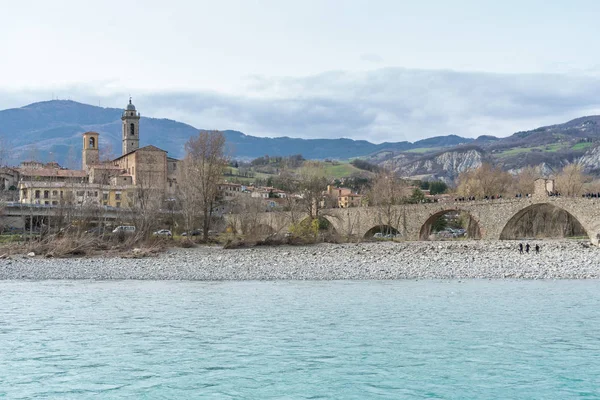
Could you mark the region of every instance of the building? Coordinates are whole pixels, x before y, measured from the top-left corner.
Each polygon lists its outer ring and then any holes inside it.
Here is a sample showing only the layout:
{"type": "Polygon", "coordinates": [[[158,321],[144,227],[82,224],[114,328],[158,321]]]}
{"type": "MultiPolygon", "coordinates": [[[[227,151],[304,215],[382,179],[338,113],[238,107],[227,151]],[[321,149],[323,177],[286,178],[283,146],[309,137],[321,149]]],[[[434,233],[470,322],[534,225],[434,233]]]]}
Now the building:
{"type": "Polygon", "coordinates": [[[354,194],[350,193],[351,194],[346,194],[339,197],[338,198],[338,207],[340,208],[359,207],[362,205],[363,196],[358,194],[354,194]]]}
{"type": "Polygon", "coordinates": [[[82,136],[82,170],[73,170],[61,168],[57,163],[44,164],[36,161],[23,162],[18,170],[20,202],[27,204],[54,205],[70,204],[75,205],[93,204],[118,208],[133,207],[141,192],[147,190],[163,198],[173,197],[176,191],[178,166],[179,160],[167,156],[167,151],[152,145],[139,148],[140,132],[140,114],[130,100],[121,117],[122,123],[122,155],[112,160],[100,160],[101,145],[99,132],[85,132],[82,136]]]}
{"type": "MultiPolygon", "coordinates": [[[[331,185],[327,185],[327,190],[324,195],[332,200],[336,207],[341,208],[358,207],[362,206],[363,196],[352,192],[352,190],[348,188],[336,188],[331,185]]],[[[326,205],[326,201],[322,201],[322,206],[326,205]]]]}

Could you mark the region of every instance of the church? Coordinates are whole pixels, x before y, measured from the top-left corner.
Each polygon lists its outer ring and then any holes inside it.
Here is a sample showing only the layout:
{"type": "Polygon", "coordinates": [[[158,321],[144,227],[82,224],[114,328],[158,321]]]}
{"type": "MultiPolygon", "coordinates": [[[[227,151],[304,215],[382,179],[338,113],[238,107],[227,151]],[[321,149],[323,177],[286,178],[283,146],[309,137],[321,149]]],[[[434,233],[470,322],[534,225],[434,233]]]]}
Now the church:
{"type": "Polygon", "coordinates": [[[139,148],[140,136],[140,122],[141,116],[130,99],[121,117],[122,123],[122,154],[113,160],[100,160],[101,141],[99,132],[87,132],[83,134],[82,159],[82,170],[61,169],[55,162],[46,164],[35,162],[22,163],[19,169],[19,186],[20,202],[27,204],[54,205],[70,204],[75,205],[99,205],[120,208],[130,208],[135,205],[137,192],[141,190],[151,190],[166,199],[174,198],[177,182],[176,177],[179,160],[166,156],[168,152],[150,144],[139,148]]]}

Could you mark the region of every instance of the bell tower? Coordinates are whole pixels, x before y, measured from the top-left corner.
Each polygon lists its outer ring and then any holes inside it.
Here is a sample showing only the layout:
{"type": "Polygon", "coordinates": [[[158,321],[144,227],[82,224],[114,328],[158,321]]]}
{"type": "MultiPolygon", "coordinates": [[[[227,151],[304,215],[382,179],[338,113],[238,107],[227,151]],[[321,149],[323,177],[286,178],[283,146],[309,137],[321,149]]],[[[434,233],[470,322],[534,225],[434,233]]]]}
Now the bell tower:
{"type": "Polygon", "coordinates": [[[122,155],[129,153],[139,148],[139,126],[140,114],[136,110],[135,106],[133,105],[130,96],[129,103],[121,116],[122,122],[122,155]]]}
{"type": "Polygon", "coordinates": [[[87,132],[83,134],[82,166],[82,169],[85,171],[91,166],[99,163],[99,153],[98,142],[99,134],[95,132],[87,132]]]}

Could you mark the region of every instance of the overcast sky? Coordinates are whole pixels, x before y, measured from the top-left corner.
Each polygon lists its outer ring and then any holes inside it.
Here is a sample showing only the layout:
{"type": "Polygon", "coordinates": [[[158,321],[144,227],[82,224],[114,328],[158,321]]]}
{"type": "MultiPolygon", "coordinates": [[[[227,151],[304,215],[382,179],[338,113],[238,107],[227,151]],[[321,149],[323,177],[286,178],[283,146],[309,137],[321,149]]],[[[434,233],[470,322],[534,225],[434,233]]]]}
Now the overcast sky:
{"type": "Polygon", "coordinates": [[[201,0],[137,1],[0,0],[0,109],[10,108],[59,97],[107,107],[124,107],[130,93],[142,115],[175,119],[205,129],[236,129],[255,136],[346,137],[377,142],[411,140],[450,133],[471,137],[487,134],[500,136],[589,114],[600,114],[600,54],[595,43],[600,36],[600,1],[588,0],[419,1],[349,0],[275,0],[205,1],[201,0]]]}

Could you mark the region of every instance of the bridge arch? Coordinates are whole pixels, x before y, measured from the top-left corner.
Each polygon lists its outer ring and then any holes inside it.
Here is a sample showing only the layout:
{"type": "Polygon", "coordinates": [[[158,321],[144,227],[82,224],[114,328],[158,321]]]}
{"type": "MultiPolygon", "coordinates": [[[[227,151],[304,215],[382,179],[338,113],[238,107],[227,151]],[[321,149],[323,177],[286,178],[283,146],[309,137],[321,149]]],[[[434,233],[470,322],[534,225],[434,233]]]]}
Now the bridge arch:
{"type": "Polygon", "coordinates": [[[499,240],[510,240],[541,237],[552,238],[572,237],[583,236],[590,237],[588,232],[580,220],[571,213],[563,208],[553,204],[547,203],[537,203],[526,207],[519,211],[510,218],[504,226],[500,234],[499,240]]]}
{"type": "Polygon", "coordinates": [[[374,226],[367,231],[363,236],[363,238],[368,239],[374,238],[375,234],[379,233],[384,236],[389,235],[396,235],[400,234],[399,230],[390,225],[382,224],[383,225],[378,225],[374,226]]]}
{"type": "Polygon", "coordinates": [[[472,239],[482,239],[482,234],[481,223],[472,213],[467,210],[456,208],[446,208],[448,209],[439,210],[429,215],[421,226],[419,233],[419,240],[428,240],[433,231],[434,225],[436,221],[446,214],[454,212],[466,214],[469,218],[466,231],[468,237],[472,239]]]}

